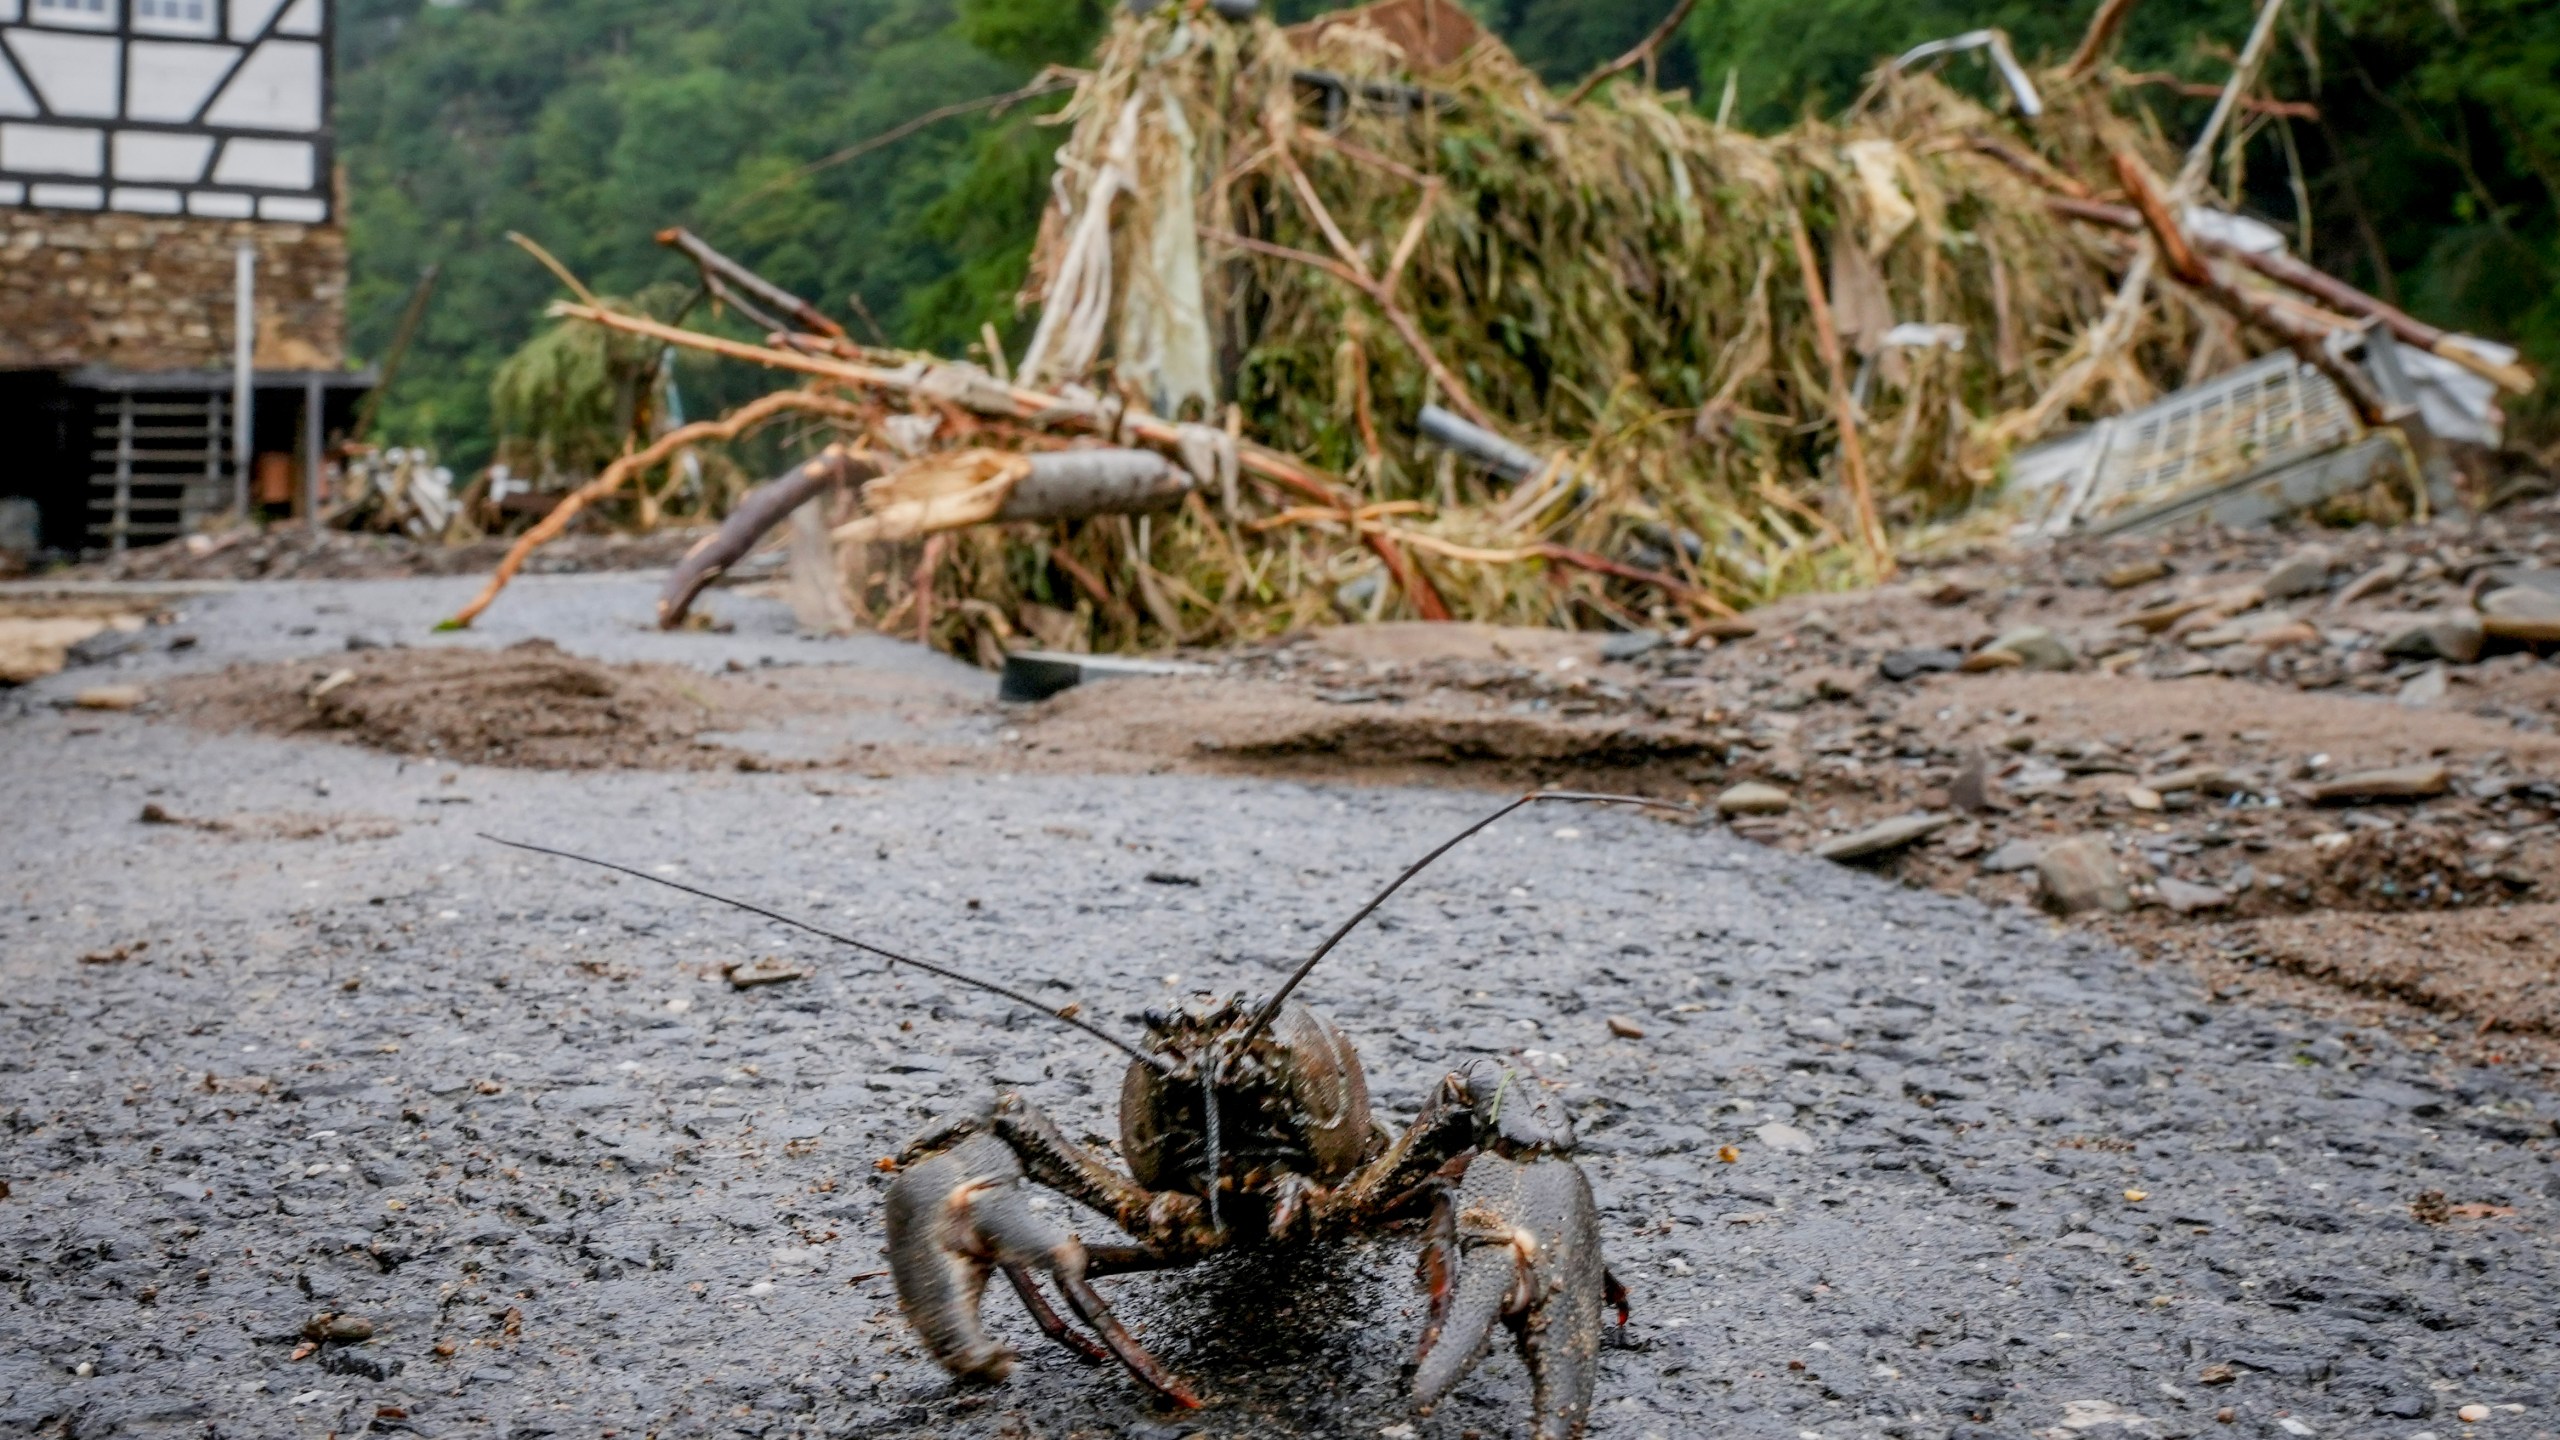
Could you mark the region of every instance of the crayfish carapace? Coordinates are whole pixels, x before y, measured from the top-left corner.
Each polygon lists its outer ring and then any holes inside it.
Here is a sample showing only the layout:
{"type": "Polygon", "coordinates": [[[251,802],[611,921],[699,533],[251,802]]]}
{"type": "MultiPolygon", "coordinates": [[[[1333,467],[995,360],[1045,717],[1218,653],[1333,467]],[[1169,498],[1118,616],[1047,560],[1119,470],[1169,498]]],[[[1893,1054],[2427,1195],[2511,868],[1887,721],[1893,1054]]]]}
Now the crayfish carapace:
{"type": "Polygon", "coordinates": [[[1573,1125],[1534,1079],[1490,1057],[1446,1073],[1415,1120],[1398,1131],[1372,1113],[1361,1059],[1341,1029],[1290,994],[1341,939],[1432,860],[1513,810],[1542,799],[1665,804],[1634,797],[1548,791],[1526,795],[1470,826],[1405,870],[1340,927],[1267,999],[1201,996],[1179,1009],[1147,1011],[1138,1044],[1008,988],[621,865],[607,868],[711,898],[1016,1001],[1104,1040],[1130,1056],[1119,1103],[1121,1168],[1068,1136],[1024,1096],[1010,1091],[936,1123],[905,1146],[885,1202],[889,1260],[901,1309],[938,1363],[957,1377],[993,1381],[1010,1374],[1016,1352],[987,1333],[980,1310],[987,1281],[1001,1273],[1042,1332],[1090,1361],[1119,1363],[1142,1384],[1185,1408],[1201,1402],[1126,1330],[1092,1282],[1102,1276],[1190,1265],[1235,1246],[1304,1245],[1422,1217],[1420,1277],[1429,1299],[1413,1383],[1417,1405],[1429,1408],[1485,1354],[1497,1321],[1508,1327],[1533,1381],[1533,1430],[1540,1440],[1571,1440],[1586,1431],[1607,1307],[1625,1324],[1628,1297],[1604,1265],[1591,1186],[1575,1162],[1573,1125]],[[1111,1219],[1133,1243],[1088,1244],[1036,1206],[1026,1181],[1069,1197],[1111,1219]],[[1053,1285],[1090,1337],[1049,1303],[1043,1284],[1053,1285]]]}

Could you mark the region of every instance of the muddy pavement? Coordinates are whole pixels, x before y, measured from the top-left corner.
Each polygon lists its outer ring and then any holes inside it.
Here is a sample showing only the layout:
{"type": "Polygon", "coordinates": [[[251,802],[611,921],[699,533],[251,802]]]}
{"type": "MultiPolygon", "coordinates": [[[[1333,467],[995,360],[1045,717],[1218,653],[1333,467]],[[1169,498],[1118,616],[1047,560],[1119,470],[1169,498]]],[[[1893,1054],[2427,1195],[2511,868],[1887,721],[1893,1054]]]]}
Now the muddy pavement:
{"type": "MultiPolygon", "coordinates": [[[[880,1273],[881,1158],[926,1118],[999,1085],[1022,1088],[1076,1131],[1110,1134],[1118,1071],[1100,1046],[1000,1002],[834,952],[683,896],[486,844],[477,830],[585,849],[797,910],[1115,1017],[1194,987],[1264,987],[1377,882],[1487,804],[1474,794],[1205,777],[1006,775],[990,764],[929,773],[549,772],[422,764],[341,744],[208,735],[163,718],[55,711],[66,680],[0,703],[0,792],[10,796],[0,966],[0,1434],[274,1435],[1501,1436],[1524,1432],[1526,1382],[1499,1352],[1432,1417],[1409,1415],[1401,1376],[1419,1321],[1409,1235],[1104,1284],[1147,1343],[1211,1397],[1202,1412],[1169,1412],[1041,1339],[1002,1293],[987,1304],[1026,1362],[1005,1386],[955,1390],[910,1343],[880,1273]],[[770,957],[811,974],[741,991],[723,968],[770,957]],[[146,803],[214,825],[140,823],[146,803]]],[[[1453,1061],[1508,1053],[1560,1086],[1582,1122],[1611,1261],[1635,1293],[1636,1319],[1605,1361],[1593,1433],[1602,1436],[2549,1435],[2560,1431],[2553,1076],[2445,1063],[2199,987],[2048,922],[1636,815],[1546,810],[1511,818],[1425,875],[1309,984],[1366,1055],[1381,1109],[1402,1118],[1453,1061]]],[[[353,584],[191,601],[192,647],[135,672],[340,647],[388,593],[353,584]],[[306,637],[283,634],[314,595],[346,607],[306,637]]],[[[739,634],[634,638],[615,606],[617,581],[531,583],[508,603],[572,651],[718,664],[788,644],[743,600],[739,634]]],[[[841,664],[906,664],[849,647],[841,664]]]]}

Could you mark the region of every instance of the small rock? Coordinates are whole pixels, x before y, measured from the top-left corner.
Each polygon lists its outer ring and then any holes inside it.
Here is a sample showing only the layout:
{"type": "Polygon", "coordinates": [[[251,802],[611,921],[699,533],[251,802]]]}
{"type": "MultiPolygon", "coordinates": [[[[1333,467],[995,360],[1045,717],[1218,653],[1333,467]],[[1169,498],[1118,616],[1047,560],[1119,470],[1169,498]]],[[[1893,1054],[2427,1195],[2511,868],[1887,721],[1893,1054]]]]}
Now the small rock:
{"type": "Polygon", "coordinates": [[[1979,814],[2008,808],[1996,778],[1991,772],[1987,758],[1981,749],[1975,748],[1968,752],[1949,788],[1950,801],[1958,810],[1971,814],[1979,814]]]}
{"type": "Polygon", "coordinates": [[[2487,616],[2560,622],[2560,593],[2529,585],[2511,585],[2487,593],[2478,601],[2478,609],[2487,616]]]}
{"type": "Polygon", "coordinates": [[[1902,849],[1956,822],[1954,814],[1919,813],[1897,817],[1824,843],[1814,851],[1821,858],[1846,863],[1878,858],[1902,849]]]}
{"type": "Polygon", "coordinates": [[[2386,656],[2420,659],[2441,659],[2465,665],[2479,659],[2486,634],[2481,615],[2468,610],[2454,610],[2435,615],[2409,618],[2387,632],[2381,648],[2386,656]]]}
{"type": "Polygon", "coordinates": [[[2302,547],[2277,565],[2261,584],[2262,593],[2272,600],[2316,594],[2326,589],[2329,574],[2337,560],[2336,553],[2326,546],[2314,544],[2302,547]]]}
{"type": "Polygon", "coordinates": [[[2080,658],[2070,644],[2049,629],[2031,626],[2011,631],[1993,642],[1989,651],[2014,653],[2025,668],[2043,671],[2068,671],[2077,668],[2080,658]]]}
{"type": "Polygon", "coordinates": [[[2156,559],[2131,563],[2105,572],[2101,578],[2104,585],[2111,590],[2129,589],[2167,576],[2172,573],[2172,568],[2165,560],[2156,559]]]}
{"type": "Polygon", "coordinates": [[[2158,892],[2163,903],[2174,912],[2183,915],[2201,910],[2218,909],[2228,905],[2231,897],[2219,888],[2185,881],[2172,877],[2164,877],[2157,882],[2158,892]]]}
{"type": "Polygon", "coordinates": [[[2021,839],[2014,839],[2005,842],[1991,851],[1981,862],[1981,869],[1988,873],[2014,873],[2035,868],[2043,852],[2043,845],[2021,839]]]}
{"type": "Polygon", "coordinates": [[[1878,670],[1886,679],[1897,682],[1907,681],[1922,673],[1956,671],[1964,661],[1963,653],[1948,647],[1900,649],[1889,653],[1879,661],[1878,670]]]}
{"type": "Polygon", "coordinates": [[[2395,698],[2400,705],[2413,708],[2425,708],[2439,703],[2445,699],[2448,688],[2448,674],[2443,664],[2429,664],[2401,686],[2395,698]]]}
{"type": "Polygon", "coordinates": [[[1814,1138],[1807,1132],[1797,1127],[1779,1122],[1773,1122],[1759,1127],[1752,1133],[1762,1144],[1781,1153],[1797,1155],[1812,1155],[1817,1148],[1814,1138]]]}
{"type": "Polygon", "coordinates": [[[743,990],[808,978],[813,972],[807,968],[774,959],[766,959],[743,963],[726,968],[724,974],[734,989],[743,990]]]}
{"type": "Polygon", "coordinates": [[[330,1340],[347,1343],[356,1343],[371,1339],[377,1331],[374,1322],[363,1317],[347,1315],[338,1315],[330,1318],[325,1327],[326,1337],[330,1340]]]}
{"type": "Polygon", "coordinates": [[[2406,555],[2392,555],[2342,588],[2332,603],[2340,606],[2352,604],[2397,584],[2409,571],[2411,562],[2406,555]]]}
{"type": "Polygon", "coordinates": [[[1845,1031],[1838,1021],[1827,1016],[1790,1016],[1785,1023],[1786,1032],[1792,1037],[1822,1044],[1837,1045],[1845,1039],[1845,1031]]]}
{"type": "Polygon", "coordinates": [[[1958,668],[1964,673],[1982,673],[2011,668],[2018,668],[2024,664],[2022,657],[2012,651],[1993,648],[1987,648],[1966,657],[1958,668]]]}
{"type": "Polygon", "coordinates": [[[2548,643],[2560,640],[2560,619],[2553,619],[2499,615],[2486,615],[2481,618],[2485,634],[2528,643],[2548,643]]]}
{"type": "Polygon", "coordinates": [[[1604,1020],[1609,1031],[1614,1036],[1621,1039],[1638,1040],[1645,1038],[1645,1030],[1631,1018],[1619,1015],[1610,1015],[1604,1020]]]}
{"type": "Polygon", "coordinates": [[[2143,780],[2143,786],[2165,797],[2183,791],[2200,791],[2219,787],[2224,778],[2224,772],[2220,767],[2207,765],[2188,767],[2143,780]]]}
{"type": "Polygon", "coordinates": [[[2475,1403],[2462,1406],[2456,1412],[2459,1419],[2468,1424],[2476,1424],[2484,1422],[2491,1418],[2492,1413],[2489,1406],[2475,1403]]]}
{"type": "Polygon", "coordinates": [[[2142,785],[2132,785],[2123,792],[2126,802],[2134,809],[2147,812],[2158,812],[2165,808],[2165,802],[2161,792],[2142,785]]]}
{"type": "Polygon", "coordinates": [[[2290,620],[2257,630],[2249,637],[2251,642],[2270,651],[2301,646],[2317,646],[2323,643],[2323,636],[2316,628],[2301,620],[2290,620]]]}
{"type": "Polygon", "coordinates": [[[86,710],[109,711],[130,711],[141,705],[147,697],[144,689],[137,685],[109,685],[83,689],[75,693],[71,702],[74,707],[86,710]]]}
{"type": "Polygon", "coordinates": [[[2047,845],[2036,861],[2040,900],[2046,908],[2067,917],[2097,908],[2120,914],[2131,908],[2131,898],[2124,878],[2103,836],[2085,835],[2047,845]]]}
{"type": "Polygon", "coordinates": [[[1793,799],[1787,790],[1760,782],[1742,782],[1727,789],[1718,796],[1715,802],[1718,813],[1729,817],[1780,814],[1792,809],[1793,799]]]}
{"type": "Polygon", "coordinates": [[[1667,643],[1667,638],[1661,631],[1648,629],[1616,633],[1609,636],[1602,643],[1600,653],[1603,660],[1618,661],[1631,660],[1646,654],[1667,643]]]}
{"type": "Polygon", "coordinates": [[[2424,799],[2444,794],[2450,788],[2450,771],[2441,763],[2429,763],[2353,773],[2313,786],[2312,795],[2319,803],[2354,803],[2373,800],[2424,799]]]}

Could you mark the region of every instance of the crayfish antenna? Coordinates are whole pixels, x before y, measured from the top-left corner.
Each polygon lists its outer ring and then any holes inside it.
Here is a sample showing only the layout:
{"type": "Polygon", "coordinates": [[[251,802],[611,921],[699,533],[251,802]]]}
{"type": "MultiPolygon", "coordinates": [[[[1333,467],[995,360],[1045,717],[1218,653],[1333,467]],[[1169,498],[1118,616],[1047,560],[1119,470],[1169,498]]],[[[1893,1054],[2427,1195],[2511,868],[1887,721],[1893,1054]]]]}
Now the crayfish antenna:
{"type": "Polygon", "coordinates": [[[1683,803],[1622,794],[1566,791],[1534,791],[1520,797],[1471,824],[1413,863],[1370,899],[1323,942],[1267,1000],[1229,1053],[1242,1053],[1275,1019],[1292,992],[1341,940],[1417,874],[1459,844],[1522,807],[1544,801],[1626,804],[1695,814],[1695,807],[1683,803]]]}
{"type": "Polygon", "coordinates": [[[1050,1019],[1071,1026],[1122,1051],[1136,1061],[1166,1073],[1174,1067],[1164,1057],[1152,1055],[1112,1033],[1017,990],[937,963],[914,958],[764,907],[607,860],[528,842],[511,840],[480,832],[478,838],[520,850],[576,861],[726,905],[872,955],[894,964],[905,965],[949,981],[1008,999],[1050,1019]]]}

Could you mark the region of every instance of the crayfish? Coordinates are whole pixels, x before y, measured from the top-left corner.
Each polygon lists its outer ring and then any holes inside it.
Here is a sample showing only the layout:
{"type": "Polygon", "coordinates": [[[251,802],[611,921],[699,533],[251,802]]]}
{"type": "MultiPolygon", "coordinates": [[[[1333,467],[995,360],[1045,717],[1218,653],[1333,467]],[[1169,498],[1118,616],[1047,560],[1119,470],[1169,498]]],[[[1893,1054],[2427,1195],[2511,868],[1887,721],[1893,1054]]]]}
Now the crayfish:
{"type": "Polygon", "coordinates": [[[1428,1298],[1413,1380],[1415,1404],[1427,1411],[1484,1356],[1497,1321],[1507,1326],[1533,1381],[1533,1430],[1540,1440],[1573,1440],[1586,1432],[1607,1308],[1626,1323],[1629,1297],[1604,1264],[1591,1185],[1573,1159],[1573,1124],[1531,1077],[1488,1057],[1445,1074],[1414,1121],[1397,1130],[1372,1113],[1361,1059],[1342,1030],[1291,993],[1347,934],[1430,862],[1511,811],[1542,799],[1671,805],[1635,797],[1545,791],[1525,795],[1465,829],[1402,872],[1339,928],[1269,997],[1199,996],[1179,1008],[1147,1010],[1138,1044],[1000,985],[632,868],[510,841],[707,897],[1011,1000],[1091,1034],[1129,1055],[1120,1095],[1120,1171],[1018,1093],[1005,1092],[929,1126],[900,1153],[885,1205],[889,1262],[901,1310],[936,1361],[957,1378],[996,1382],[1011,1373],[1017,1352],[988,1333],[980,1310],[988,1281],[1001,1273],[1041,1331],[1088,1361],[1120,1364],[1139,1383],[1179,1407],[1198,1407],[1196,1390],[1162,1366],[1119,1321],[1093,1281],[1111,1275],[1186,1266],[1238,1246],[1305,1246],[1421,1218],[1419,1276],[1428,1298]],[[1132,1243],[1088,1243],[1041,1212],[1026,1181],[1067,1196],[1113,1221],[1132,1243]],[[1090,1337],[1059,1313],[1042,1289],[1052,1285],[1090,1337]]]}

